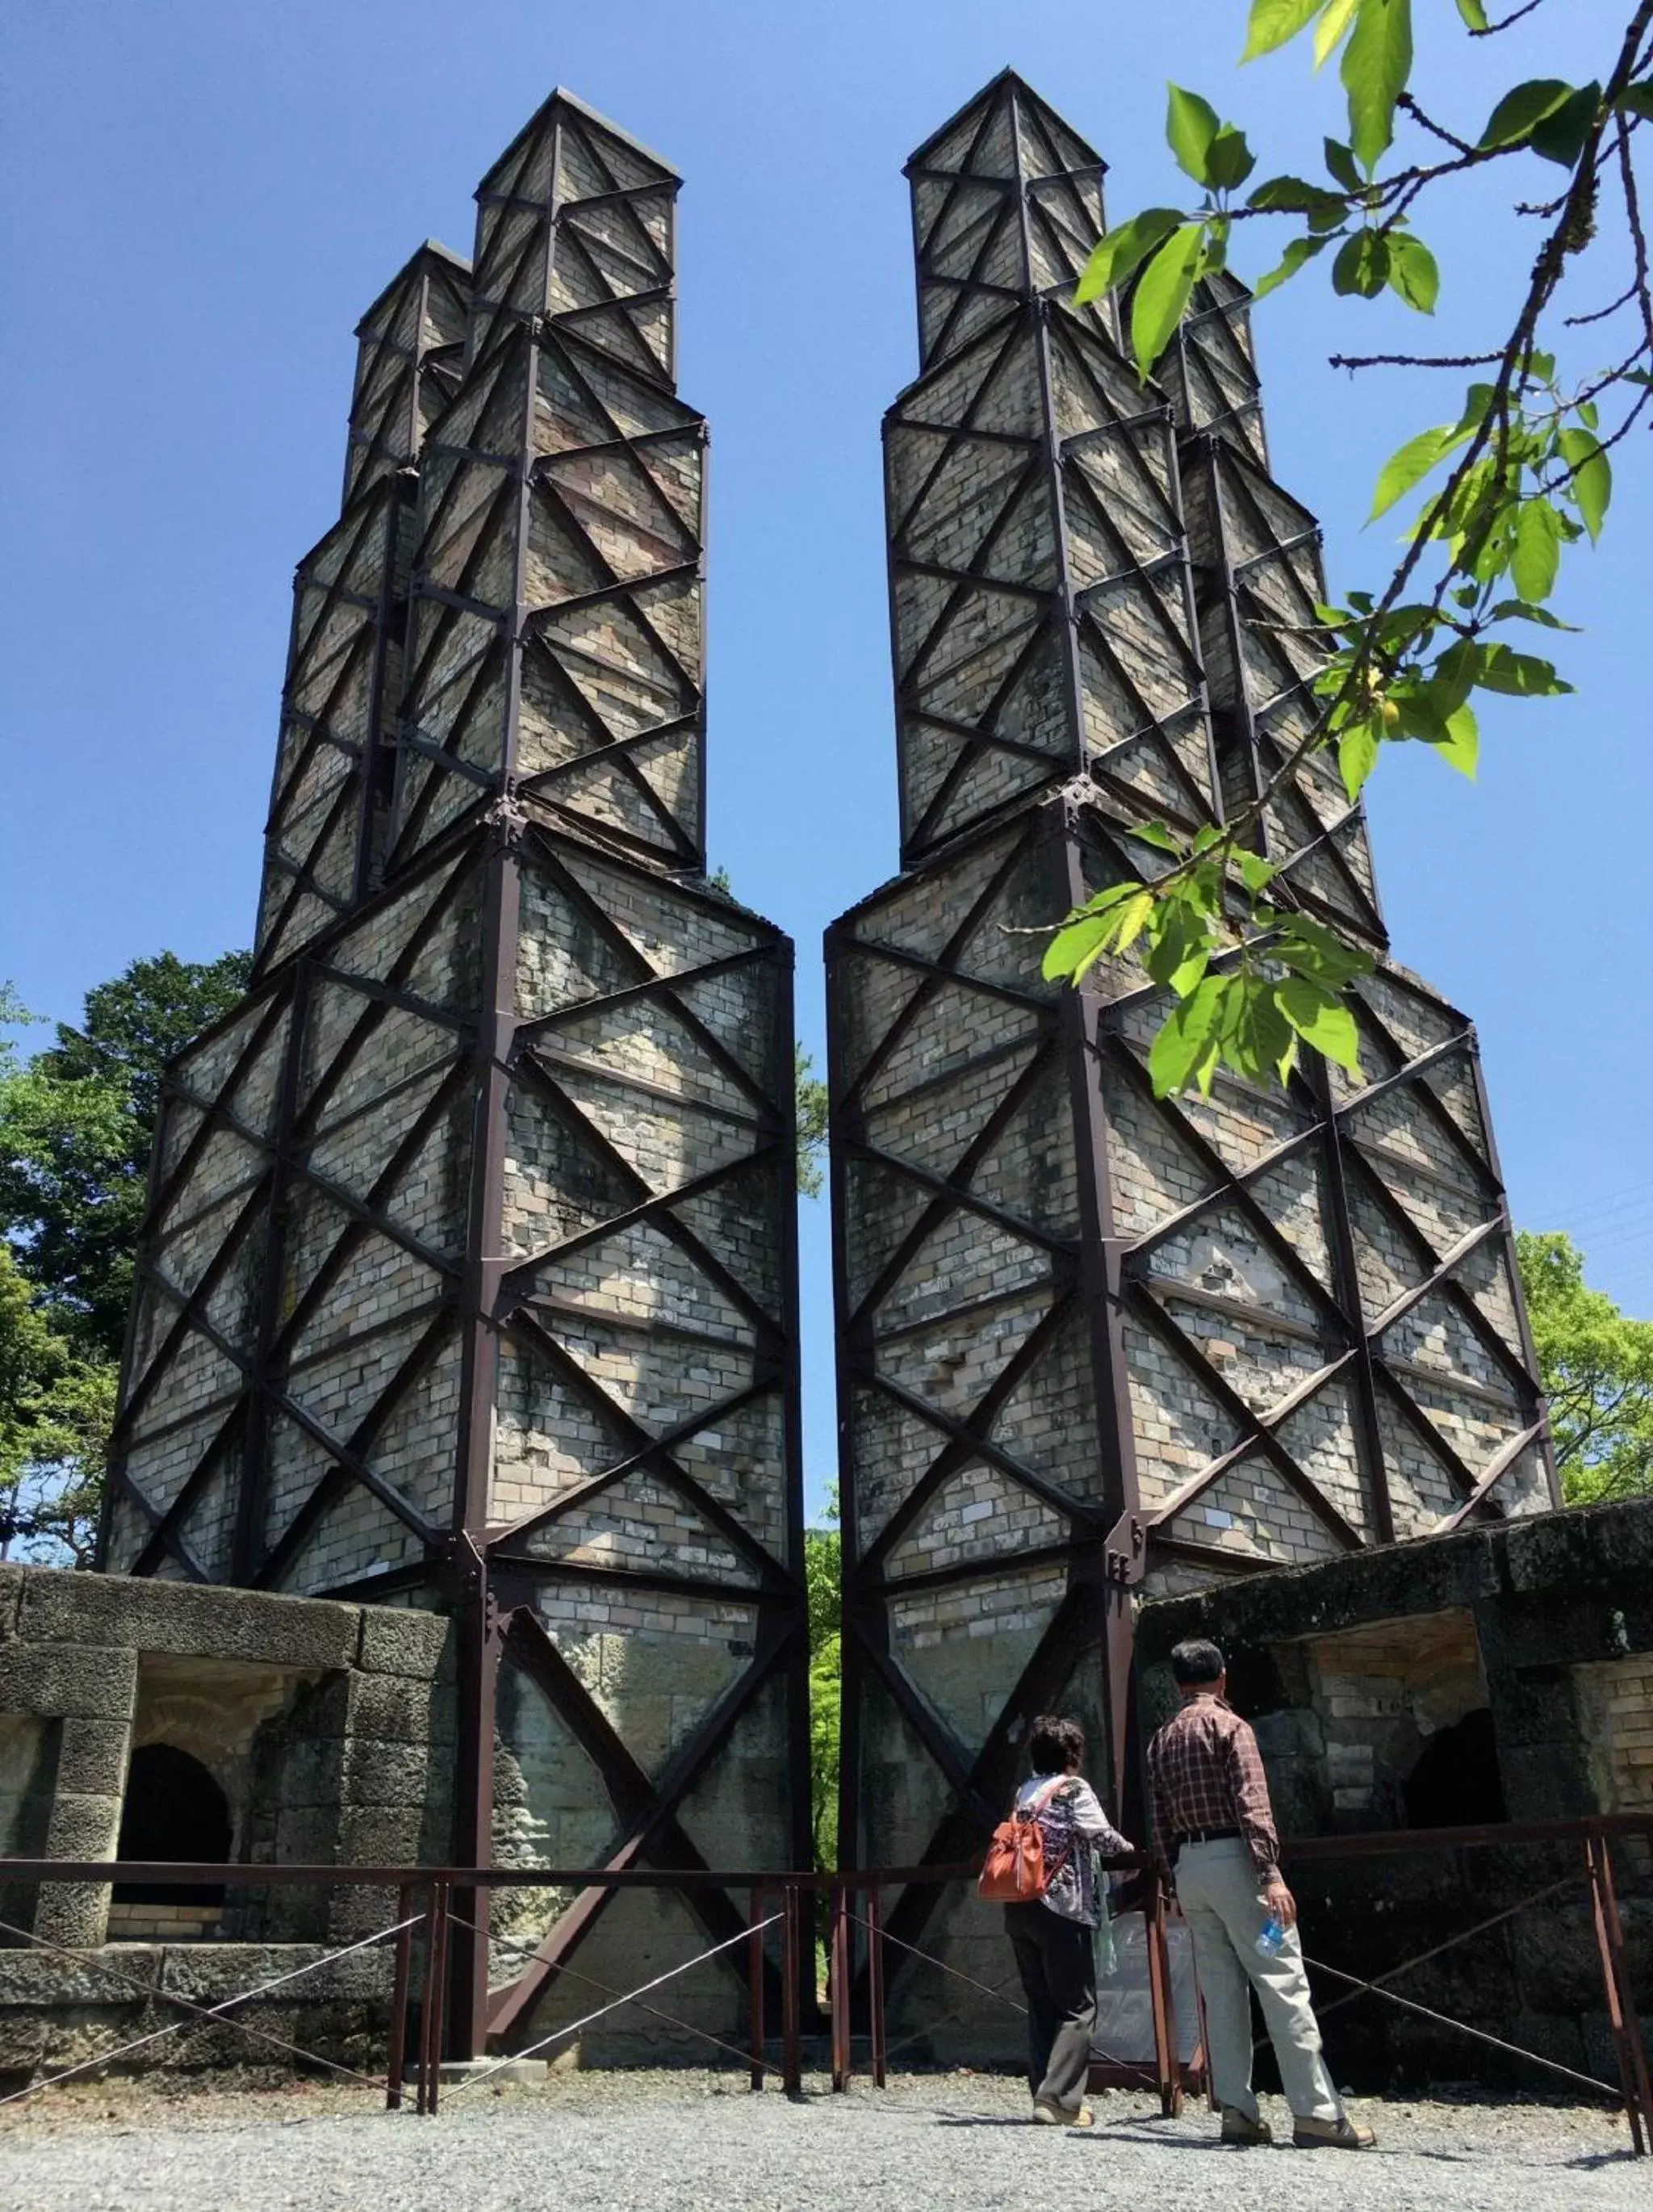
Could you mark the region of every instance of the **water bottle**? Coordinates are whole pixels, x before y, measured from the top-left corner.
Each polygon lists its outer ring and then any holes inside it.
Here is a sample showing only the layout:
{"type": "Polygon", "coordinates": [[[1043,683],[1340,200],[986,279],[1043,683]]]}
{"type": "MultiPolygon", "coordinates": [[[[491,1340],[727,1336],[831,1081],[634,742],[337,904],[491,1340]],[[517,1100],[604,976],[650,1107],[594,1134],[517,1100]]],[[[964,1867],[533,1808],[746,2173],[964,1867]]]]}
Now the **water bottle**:
{"type": "Polygon", "coordinates": [[[1284,1925],[1278,1915],[1271,1912],[1255,1942],[1255,1948],[1261,1958],[1272,1959],[1279,1957],[1285,1948],[1285,1931],[1284,1925]]]}

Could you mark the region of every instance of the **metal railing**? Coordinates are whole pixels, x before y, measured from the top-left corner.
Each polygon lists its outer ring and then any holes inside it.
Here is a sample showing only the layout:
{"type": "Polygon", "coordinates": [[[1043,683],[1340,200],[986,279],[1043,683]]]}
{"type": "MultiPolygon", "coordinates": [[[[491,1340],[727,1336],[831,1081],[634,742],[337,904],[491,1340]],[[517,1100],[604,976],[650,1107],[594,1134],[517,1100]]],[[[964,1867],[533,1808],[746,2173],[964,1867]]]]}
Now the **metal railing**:
{"type": "MultiPolygon", "coordinates": [[[[619,1991],[563,1962],[555,1974],[607,2000],[494,2064],[477,2063],[447,2093],[463,2095],[518,2061],[569,2040],[629,2006],[744,2063],[754,2092],[776,2075],[787,2093],[801,2094],[806,2024],[815,2022],[814,1953],[818,1911],[823,1904],[830,1987],[826,2018],[833,2090],[846,2091],[854,2077],[857,2013],[874,2086],[887,2081],[889,1946],[1019,2013],[1017,2000],[887,1929],[882,1899],[887,1891],[975,1883],[975,1865],[938,1865],[831,1872],[654,1869],[432,1868],[173,1863],[0,1858],[0,1882],[395,1891],[395,1915],[370,1934],[323,1951],[281,1975],[210,2005],[131,1975],[96,1950],[63,1945],[0,1919],[0,1936],[103,1973],[117,1994],[173,2007],[183,2016],[15,2090],[1,2105],[128,2058],[200,2021],[234,2031],[257,2047],[382,2090],[391,2110],[402,2107],[411,2081],[416,2112],[434,2116],[442,2100],[447,1981],[453,1934],[530,1960],[536,1953],[490,1930],[481,1903],[473,1920],[453,1900],[511,1889],[720,1891],[751,1899],[742,1927],[634,1989],[619,1991]],[[392,1948],[384,2074],[368,2074],[236,2015],[240,2008],[383,1946],[392,1948]],[[747,1986],[745,2048],[649,2001],[695,1969],[720,1957],[738,1964],[747,1986]],[[779,2063],[769,2059],[771,1983],[779,1984],[779,2063]]],[[[1310,1970],[1340,1985],[1340,1993],[1318,2008],[1325,2017],[1357,2001],[1375,1999],[1623,2105],[1638,2156],[1653,2146],[1653,2090],[1626,1953],[1612,1846],[1632,1837],[1653,1842],[1653,1814],[1294,1839],[1282,1844],[1287,1866],[1547,1844],[1577,1852],[1574,1866],[1468,1927],[1369,1978],[1310,1957],[1310,1970]],[[1588,1889],[1607,2018],[1620,2075],[1618,2086],[1437,2010],[1389,1986],[1418,1968],[1581,1886],[1588,1889]]],[[[1134,1853],[1108,1863],[1141,1869],[1152,2051],[1099,2054],[1105,2078],[1142,2082],[1170,2115],[1202,2077],[1203,2055],[1180,2061],[1167,1933],[1170,1902],[1147,1857],[1134,1853]]]]}

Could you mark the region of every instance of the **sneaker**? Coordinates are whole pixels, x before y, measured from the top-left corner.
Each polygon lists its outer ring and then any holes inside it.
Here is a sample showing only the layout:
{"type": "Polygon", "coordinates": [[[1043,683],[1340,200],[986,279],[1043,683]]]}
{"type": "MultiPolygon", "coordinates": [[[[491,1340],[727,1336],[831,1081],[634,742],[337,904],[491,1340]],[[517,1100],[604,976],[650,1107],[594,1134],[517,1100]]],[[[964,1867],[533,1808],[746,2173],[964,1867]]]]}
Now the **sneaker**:
{"type": "Polygon", "coordinates": [[[1301,2148],[1328,2147],[1348,2150],[1363,2151],[1375,2148],[1375,2133],[1369,2128],[1358,2126],[1345,2115],[1333,2120],[1294,2117],[1293,2140],[1295,2147],[1301,2148]]]}
{"type": "Polygon", "coordinates": [[[1221,2134],[1220,2140],[1225,2143],[1243,2147],[1267,2146],[1273,2143],[1272,2130],[1268,2123],[1260,2116],[1254,2118],[1236,2107],[1225,2106],[1222,2109],[1221,2134]]]}

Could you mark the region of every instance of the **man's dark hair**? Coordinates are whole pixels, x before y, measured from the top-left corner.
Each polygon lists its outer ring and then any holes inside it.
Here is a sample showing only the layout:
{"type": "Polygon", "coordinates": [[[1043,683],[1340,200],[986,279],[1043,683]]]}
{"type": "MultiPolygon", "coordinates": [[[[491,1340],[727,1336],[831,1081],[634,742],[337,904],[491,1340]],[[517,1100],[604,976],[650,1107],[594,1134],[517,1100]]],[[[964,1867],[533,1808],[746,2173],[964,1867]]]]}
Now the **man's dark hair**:
{"type": "Polygon", "coordinates": [[[1225,1659],[1219,1647],[1210,1640],[1195,1638],[1178,1643],[1170,1655],[1174,1678],[1179,1686],[1191,1686],[1216,1681],[1226,1671],[1225,1659]]]}
{"type": "Polygon", "coordinates": [[[1042,1715],[1033,1720],[1029,1744],[1029,1756],[1035,1773],[1061,1772],[1078,1768],[1083,1761],[1086,1741],[1082,1727],[1073,1719],[1054,1715],[1042,1715]]]}

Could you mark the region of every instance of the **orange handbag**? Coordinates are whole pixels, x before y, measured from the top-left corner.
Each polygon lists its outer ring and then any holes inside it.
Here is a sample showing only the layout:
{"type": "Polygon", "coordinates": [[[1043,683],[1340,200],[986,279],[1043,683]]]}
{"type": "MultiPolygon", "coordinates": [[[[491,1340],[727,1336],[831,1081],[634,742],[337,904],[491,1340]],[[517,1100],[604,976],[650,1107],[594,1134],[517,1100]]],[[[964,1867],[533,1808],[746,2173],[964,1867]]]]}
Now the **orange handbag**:
{"type": "Polygon", "coordinates": [[[1027,1806],[1016,1808],[994,1829],[978,1882],[978,1895],[985,1900],[1006,1904],[1035,1902],[1042,1899],[1066,1862],[1066,1851],[1051,1863],[1046,1860],[1042,1827],[1038,1814],[1062,1785],[1060,1780],[1027,1806]]]}

